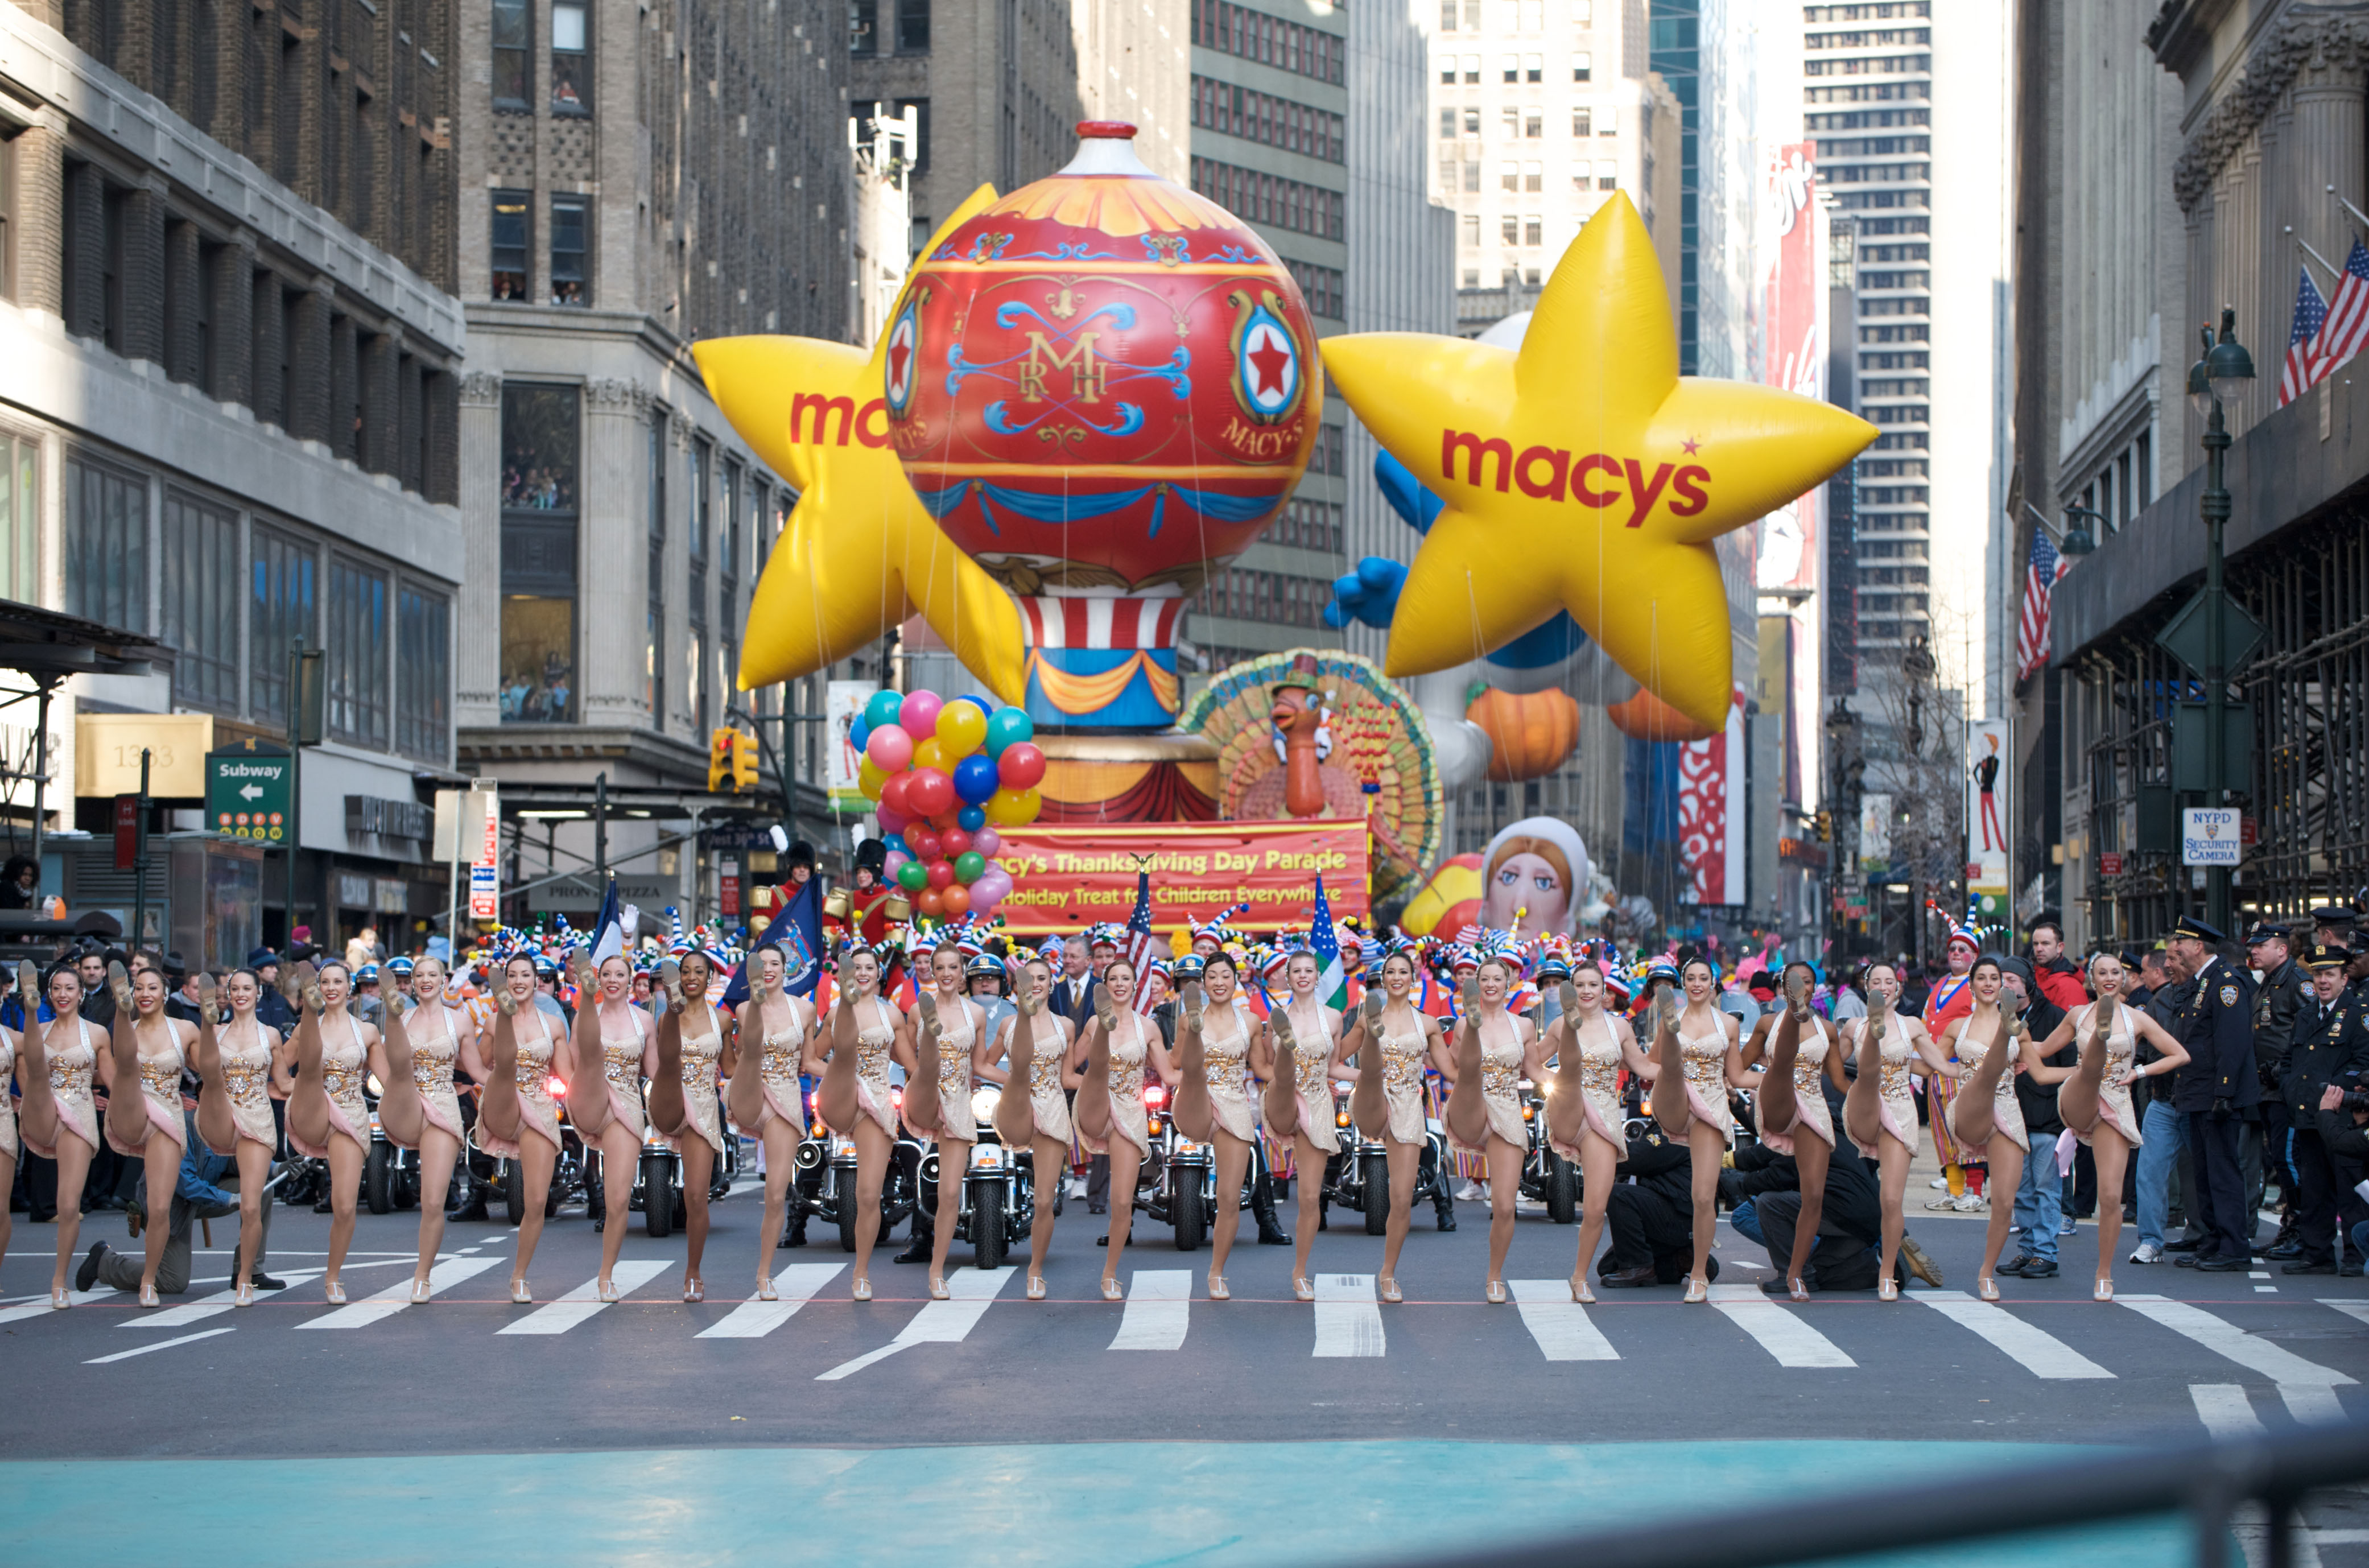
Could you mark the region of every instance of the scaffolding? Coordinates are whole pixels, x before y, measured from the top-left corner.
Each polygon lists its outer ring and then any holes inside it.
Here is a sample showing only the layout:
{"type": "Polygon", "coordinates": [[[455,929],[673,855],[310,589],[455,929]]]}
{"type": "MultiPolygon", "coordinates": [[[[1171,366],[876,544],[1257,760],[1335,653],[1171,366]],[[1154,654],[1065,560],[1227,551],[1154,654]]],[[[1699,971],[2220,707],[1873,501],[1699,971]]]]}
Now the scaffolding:
{"type": "MultiPolygon", "coordinates": [[[[2232,697],[2251,706],[2254,737],[2237,785],[2251,841],[2232,888],[2241,919],[2299,920],[2313,904],[2348,900],[2369,881],[2369,498],[2353,493],[2271,536],[2228,563],[2227,590],[2265,630],[2261,646],[2233,682],[2232,697]]],[[[2067,820],[2089,824],[2085,875],[2089,937],[2099,943],[2155,939],[2182,914],[2203,912],[2203,886],[2178,859],[2180,807],[2203,801],[2176,789],[2171,742],[2177,704],[2203,700],[2203,684],[2154,638],[2190,596],[2184,588],[2166,594],[2116,634],[2086,650],[2068,671],[2065,730],[2067,820]]]]}

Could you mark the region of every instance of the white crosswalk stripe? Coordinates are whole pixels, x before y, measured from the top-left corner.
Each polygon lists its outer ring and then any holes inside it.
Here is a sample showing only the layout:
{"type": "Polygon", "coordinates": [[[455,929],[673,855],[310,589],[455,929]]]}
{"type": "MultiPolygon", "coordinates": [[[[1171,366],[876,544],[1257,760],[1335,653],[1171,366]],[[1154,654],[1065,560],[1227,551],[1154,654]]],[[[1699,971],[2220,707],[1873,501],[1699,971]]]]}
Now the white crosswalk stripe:
{"type": "Polygon", "coordinates": [[[1961,1291],[1920,1289],[1909,1292],[1910,1297],[1980,1336],[2037,1377],[2046,1379],[2112,1379],[2116,1375],[2072,1349],[2062,1341],[2000,1306],[1983,1302],[1961,1291]]]}
{"type": "Polygon", "coordinates": [[[1768,1297],[1754,1284],[1710,1285],[1709,1303],[1755,1339],[1783,1367],[1843,1369],[1858,1364],[1825,1335],[1768,1297]]]}
{"type": "Polygon", "coordinates": [[[2292,1417],[2300,1424],[2311,1425],[2340,1425],[2346,1419],[2342,1405],[2333,1387],[2324,1384],[2283,1383],[2279,1385],[2279,1391],[2292,1417]]]}
{"type": "MultiPolygon", "coordinates": [[[[122,1328],[166,1329],[183,1327],[232,1310],[235,1305],[235,1288],[210,1294],[194,1301],[158,1311],[139,1314],[120,1324],[122,1328]]],[[[319,1278],[324,1270],[285,1271],[280,1277],[289,1286],[319,1278]]],[[[269,1300],[277,1293],[258,1291],[258,1302],[269,1300]]]]}
{"type": "Polygon", "coordinates": [[[1194,1275],[1190,1270],[1137,1270],[1132,1273],[1120,1326],[1109,1347],[1113,1350],[1139,1350],[1159,1351],[1181,1349],[1187,1334],[1194,1275]]]}
{"type": "Polygon", "coordinates": [[[781,1326],[849,1266],[844,1262],[826,1264],[802,1264],[786,1266],[772,1278],[777,1300],[769,1302],[752,1299],[743,1301],[723,1319],[693,1336],[702,1339],[761,1338],[781,1326]]]}
{"type": "Polygon", "coordinates": [[[1568,1280],[1516,1279],[1507,1281],[1522,1321],[1547,1361],[1605,1361],[1620,1359],[1617,1351],[1590,1320],[1584,1306],[1572,1300],[1568,1280]]]}
{"type": "Polygon", "coordinates": [[[2254,1411],[2246,1390],[2237,1384],[2191,1384],[2189,1391],[2195,1409],[2209,1436],[2219,1442],[2262,1436],[2266,1431],[2254,1411]]]}
{"type": "Polygon", "coordinates": [[[2349,1386],[2356,1381],[2352,1377],[2311,1362],[2192,1305],[2152,1294],[2120,1297],[2120,1304],[2280,1384],[2349,1386]]]}
{"type": "Polygon", "coordinates": [[[86,1359],[85,1365],[102,1365],[129,1359],[236,1332],[233,1327],[223,1326],[155,1342],[142,1345],[131,1349],[86,1359]]]}
{"type": "Polygon", "coordinates": [[[1318,1275],[1312,1281],[1317,1298],[1313,1308],[1315,1336],[1312,1355],[1317,1357],[1378,1357],[1385,1355],[1386,1336],[1377,1299],[1375,1276],[1367,1275],[1318,1275]]]}
{"type": "MultiPolygon", "coordinates": [[[[407,1278],[364,1299],[294,1325],[299,1330],[349,1330],[370,1326],[407,1308],[413,1281],[407,1278]]],[[[439,1261],[431,1269],[429,1281],[431,1297],[498,1265],[504,1260],[493,1257],[456,1257],[439,1261]]]]}
{"type": "Polygon", "coordinates": [[[1016,1269],[1008,1265],[992,1271],[962,1269],[946,1277],[949,1299],[929,1301],[890,1343],[818,1375],[817,1380],[838,1380],[917,1344],[958,1343],[968,1335],[1016,1269]]]}
{"type": "MultiPolygon", "coordinates": [[[[54,1310],[46,1293],[23,1304],[0,1309],[0,1325],[49,1313],[54,1310]]],[[[74,1306],[82,1306],[119,1294],[110,1288],[101,1287],[90,1292],[69,1291],[69,1299],[74,1306]]]]}
{"type": "MultiPolygon", "coordinates": [[[[564,1333],[596,1316],[610,1304],[599,1300],[597,1276],[518,1321],[509,1323],[498,1331],[500,1334],[546,1335],[564,1333]]],[[[620,1296],[626,1296],[675,1265],[664,1260],[620,1260],[612,1268],[612,1282],[620,1296]]]]}

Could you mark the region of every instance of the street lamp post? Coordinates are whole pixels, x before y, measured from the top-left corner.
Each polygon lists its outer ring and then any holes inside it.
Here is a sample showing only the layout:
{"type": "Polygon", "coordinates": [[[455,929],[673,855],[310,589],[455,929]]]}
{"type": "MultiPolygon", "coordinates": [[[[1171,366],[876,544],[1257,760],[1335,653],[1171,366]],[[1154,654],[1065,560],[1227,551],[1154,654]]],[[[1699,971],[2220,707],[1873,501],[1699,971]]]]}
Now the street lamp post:
{"type": "MultiPolygon", "coordinates": [[[[2199,508],[2207,531],[2204,607],[2205,801],[2215,808],[2225,805],[2227,773],[2226,723],[2227,630],[2224,588],[2224,528],[2232,512],[2232,499],[2225,483],[2225,456],[2232,442],[2224,419],[2223,402],[2238,395],[2256,375],[2250,355],[2235,338],[2235,308],[2224,308],[2217,341],[2211,326],[2202,329],[2205,354],[2191,368],[2188,389],[2193,406],[2207,420],[2202,441],[2206,452],[2207,473],[2199,508]]],[[[2207,920],[2218,929],[2229,930],[2230,891],[2228,868],[2217,864],[2207,868],[2207,920]]]]}

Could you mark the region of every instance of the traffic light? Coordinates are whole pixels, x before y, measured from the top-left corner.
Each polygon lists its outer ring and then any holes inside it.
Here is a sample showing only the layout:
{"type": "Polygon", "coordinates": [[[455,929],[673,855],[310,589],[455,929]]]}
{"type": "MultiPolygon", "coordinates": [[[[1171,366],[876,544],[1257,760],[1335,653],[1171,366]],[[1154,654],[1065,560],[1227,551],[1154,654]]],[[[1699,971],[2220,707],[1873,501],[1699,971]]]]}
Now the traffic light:
{"type": "Polygon", "coordinates": [[[1833,813],[1828,810],[1820,810],[1815,815],[1815,833],[1817,841],[1823,843],[1831,843],[1833,840],[1833,813]]]}
{"type": "Polygon", "coordinates": [[[738,733],[731,727],[718,727],[712,730],[706,790],[712,794],[724,793],[735,775],[735,747],[738,733]]]}
{"type": "Polygon", "coordinates": [[[730,758],[731,788],[737,793],[745,792],[753,793],[760,788],[760,771],[761,753],[758,736],[746,732],[736,732],[730,758]]]}

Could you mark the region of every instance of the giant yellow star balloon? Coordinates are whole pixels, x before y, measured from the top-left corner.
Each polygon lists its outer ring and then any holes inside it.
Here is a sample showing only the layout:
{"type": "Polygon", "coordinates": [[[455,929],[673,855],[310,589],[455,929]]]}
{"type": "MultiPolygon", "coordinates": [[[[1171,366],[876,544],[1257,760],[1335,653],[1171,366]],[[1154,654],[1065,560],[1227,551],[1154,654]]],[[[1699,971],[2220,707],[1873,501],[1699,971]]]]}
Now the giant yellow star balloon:
{"type": "Polygon", "coordinates": [[[1320,347],[1334,384],[1378,441],[1448,503],[1422,542],[1400,598],[1385,660],[1393,677],[1446,669],[1497,647],[1566,609],[1622,668],[1674,707],[1716,729],[1731,703],[1732,657],[1727,601],[1711,541],[1805,493],[1846,463],[1877,433],[1871,424],[1830,405],[1768,387],[1678,376],[1677,341],[1663,276],[1643,223],[1624,196],[1614,195],[1589,222],[1555,268],[1518,352],[1457,338],[1413,334],[1361,334],[1326,338],[1320,347]]]}
{"type": "MultiPolygon", "coordinates": [[[[972,672],[1008,704],[1024,701],[1024,653],[1018,609],[1007,592],[949,541],[914,495],[887,441],[882,390],[887,336],[869,352],[847,345],[782,336],[753,336],[701,341],[692,347],[711,396],[760,457],[799,489],[801,495],[752,594],[738,679],[742,690],[809,674],[860,649],[917,612],[972,672]]],[[[945,220],[923,254],[935,250],[947,233],[994,200],[994,188],[983,185],[945,220]]]]}

